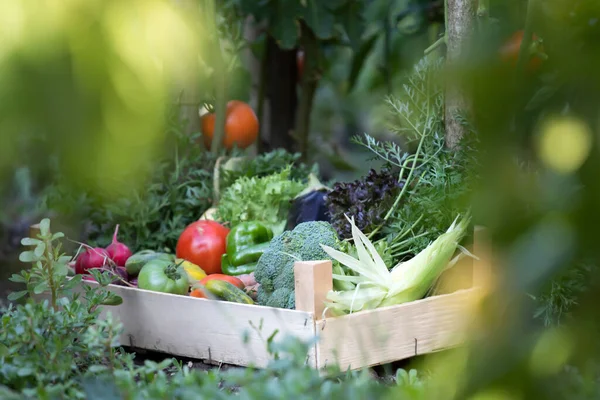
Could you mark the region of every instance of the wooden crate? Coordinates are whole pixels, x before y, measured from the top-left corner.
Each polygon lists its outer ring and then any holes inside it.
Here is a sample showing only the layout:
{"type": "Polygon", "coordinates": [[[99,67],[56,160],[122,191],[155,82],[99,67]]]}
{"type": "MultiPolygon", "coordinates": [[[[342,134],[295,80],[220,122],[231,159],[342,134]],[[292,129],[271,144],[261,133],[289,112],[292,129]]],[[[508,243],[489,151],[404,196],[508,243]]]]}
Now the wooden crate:
{"type": "MultiPolygon", "coordinates": [[[[476,229],[473,251],[480,258],[459,268],[467,268],[474,284],[468,283],[470,287],[404,304],[338,317],[323,316],[323,301],[332,286],[332,266],[330,261],[297,262],[295,266],[296,310],[241,304],[160,293],[122,286],[109,285],[110,289],[123,298],[123,305],[102,308],[103,315],[109,312],[123,323],[124,333],[120,339],[123,345],[218,363],[263,367],[272,359],[266,348],[266,339],[277,331],[275,340],[292,335],[304,340],[319,339],[309,352],[307,363],[317,369],[336,362],[343,369],[356,369],[390,362],[445,349],[459,345],[467,339],[465,328],[471,320],[470,305],[482,293],[478,285],[485,282],[489,273],[489,262],[482,255],[487,252],[482,230],[476,229]]],[[[97,285],[93,281],[84,284],[97,285]]]]}

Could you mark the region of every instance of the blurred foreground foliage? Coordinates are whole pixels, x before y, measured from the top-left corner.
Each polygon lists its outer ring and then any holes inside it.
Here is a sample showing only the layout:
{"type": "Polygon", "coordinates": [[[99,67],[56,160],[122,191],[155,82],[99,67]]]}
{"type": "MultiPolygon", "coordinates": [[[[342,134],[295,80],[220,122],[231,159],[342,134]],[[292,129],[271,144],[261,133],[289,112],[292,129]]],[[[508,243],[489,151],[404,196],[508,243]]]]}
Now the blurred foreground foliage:
{"type": "MultiPolygon", "coordinates": [[[[482,335],[485,340],[443,355],[427,357],[419,367],[433,372],[422,398],[592,399],[600,397],[598,380],[600,352],[596,335],[600,330],[598,311],[600,248],[597,243],[596,222],[600,220],[600,201],[598,132],[600,45],[600,3],[590,0],[536,2],[532,24],[537,35],[543,38],[548,59],[539,74],[514,75],[514,70],[497,62],[495,50],[513,30],[523,27],[526,1],[490,1],[490,12],[496,21],[481,24],[464,68],[448,78],[463,80],[476,108],[469,119],[479,134],[481,180],[472,199],[476,221],[489,229],[496,263],[492,291],[479,310],[480,320],[472,336],[482,335]]],[[[53,174],[52,159],[69,185],[88,188],[98,199],[117,199],[117,205],[91,215],[100,227],[116,216],[130,222],[140,240],[131,246],[172,246],[177,227],[154,227],[135,211],[158,220],[180,216],[178,227],[210,205],[211,187],[206,180],[215,162],[205,154],[179,153],[162,168],[161,154],[195,146],[175,146],[168,132],[168,98],[175,77],[187,76],[203,47],[199,28],[159,0],[130,1],[70,1],[54,3],[3,2],[0,6],[0,179],[3,189],[16,167],[31,166],[36,177],[53,174]],[[166,177],[167,185],[151,186],[154,173],[166,177]],[[156,229],[170,230],[174,236],[156,236],[156,229]],[[155,204],[143,196],[157,194],[155,204]]],[[[234,378],[214,373],[180,373],[168,384],[169,377],[162,370],[168,363],[134,367],[124,354],[125,369],[118,368],[110,373],[101,368],[73,369],[70,362],[51,364],[52,357],[35,358],[40,372],[34,371],[22,333],[36,323],[43,327],[62,317],[43,305],[20,306],[4,314],[3,345],[20,356],[2,360],[5,373],[2,383],[14,390],[28,389],[31,397],[50,398],[49,391],[64,392],[56,377],[68,377],[78,396],[89,389],[88,398],[99,391],[93,380],[81,380],[83,373],[104,374],[114,385],[103,382],[102,390],[124,391],[126,398],[191,397],[205,390],[214,397],[230,395],[221,385],[222,378],[234,386],[242,381],[249,394],[316,397],[397,395],[400,389],[378,386],[354,373],[349,380],[321,376],[304,365],[303,345],[282,345],[294,357],[278,360],[266,371],[249,370],[234,378]]],[[[111,342],[91,334],[94,343],[105,343],[101,356],[116,356],[111,342]]],[[[66,335],[54,339],[73,350],[73,358],[81,355],[66,335]]],[[[47,194],[57,204],[69,205],[66,194],[47,194]]]]}
{"type": "Polygon", "coordinates": [[[157,157],[152,165],[150,178],[143,187],[132,186],[123,188],[121,196],[114,198],[102,196],[84,187],[72,185],[66,178],[57,173],[55,182],[44,189],[41,194],[39,207],[57,215],[63,224],[74,226],[81,225],[81,221],[86,221],[85,226],[80,227],[79,236],[93,245],[106,246],[111,240],[110,232],[116,223],[120,224],[121,240],[134,251],[145,249],[160,249],[164,251],[174,252],[179,235],[188,224],[198,219],[212,205],[213,181],[213,173],[216,157],[196,144],[194,137],[184,134],[174,112],[171,121],[169,152],[161,157],[157,157]]]}

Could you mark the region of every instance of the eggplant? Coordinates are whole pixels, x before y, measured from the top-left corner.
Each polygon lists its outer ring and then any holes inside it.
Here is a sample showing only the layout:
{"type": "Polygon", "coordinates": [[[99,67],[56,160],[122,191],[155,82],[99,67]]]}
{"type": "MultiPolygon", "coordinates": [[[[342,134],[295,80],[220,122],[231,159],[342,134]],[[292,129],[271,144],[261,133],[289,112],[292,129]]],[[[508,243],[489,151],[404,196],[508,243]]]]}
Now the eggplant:
{"type": "Polygon", "coordinates": [[[288,216],[286,230],[291,230],[301,223],[311,221],[322,221],[331,222],[325,201],[327,193],[331,190],[325,186],[312,174],[310,174],[308,187],[297,196],[292,202],[288,216]]]}

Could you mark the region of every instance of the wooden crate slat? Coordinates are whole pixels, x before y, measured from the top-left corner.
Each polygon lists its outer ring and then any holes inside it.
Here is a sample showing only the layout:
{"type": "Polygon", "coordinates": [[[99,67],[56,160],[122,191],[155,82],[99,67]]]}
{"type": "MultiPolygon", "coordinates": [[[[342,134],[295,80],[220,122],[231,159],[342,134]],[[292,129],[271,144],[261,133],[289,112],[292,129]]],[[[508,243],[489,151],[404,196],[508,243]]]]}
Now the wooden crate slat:
{"type": "MultiPolygon", "coordinates": [[[[103,318],[109,311],[124,324],[124,333],[120,341],[124,345],[167,353],[174,355],[244,366],[252,364],[258,367],[265,367],[271,358],[266,349],[266,340],[275,330],[279,331],[276,338],[289,334],[303,340],[311,340],[314,336],[314,321],[312,313],[268,307],[209,300],[175,295],[119,286],[109,285],[110,290],[123,298],[123,305],[102,307],[103,318]],[[250,322],[258,328],[261,324],[262,319],[262,334],[251,327],[250,322]],[[249,341],[244,342],[245,331],[249,341]]],[[[315,366],[315,350],[313,346],[308,355],[308,363],[315,366]]]]}
{"type": "Polygon", "coordinates": [[[394,306],[316,321],[316,333],[321,338],[317,346],[317,366],[321,368],[337,361],[342,370],[348,368],[355,369],[399,360],[452,347],[461,344],[464,339],[465,327],[468,323],[468,306],[480,290],[468,289],[449,294],[426,298],[422,300],[394,306]]]}

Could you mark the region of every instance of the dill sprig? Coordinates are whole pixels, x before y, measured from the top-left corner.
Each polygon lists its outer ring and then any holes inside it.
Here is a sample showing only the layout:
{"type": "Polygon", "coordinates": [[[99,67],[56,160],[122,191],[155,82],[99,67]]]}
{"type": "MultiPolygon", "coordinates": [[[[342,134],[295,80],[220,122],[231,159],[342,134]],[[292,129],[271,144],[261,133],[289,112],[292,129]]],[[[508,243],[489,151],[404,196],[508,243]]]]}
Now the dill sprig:
{"type": "Polygon", "coordinates": [[[445,148],[443,116],[443,92],[438,73],[443,65],[442,60],[422,60],[416,64],[399,96],[389,96],[386,101],[390,110],[392,131],[406,144],[402,145],[389,141],[380,141],[367,134],[353,137],[352,141],[368,149],[389,167],[398,169],[398,182],[404,182],[403,187],[378,228],[371,231],[369,238],[377,237],[386,242],[395,261],[412,257],[423,249],[444,231],[458,214],[463,214],[468,211],[466,200],[472,186],[476,164],[474,143],[475,137],[472,127],[457,151],[445,148]]]}

